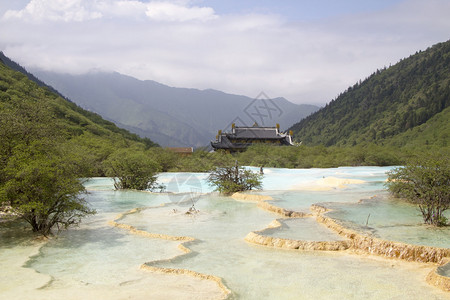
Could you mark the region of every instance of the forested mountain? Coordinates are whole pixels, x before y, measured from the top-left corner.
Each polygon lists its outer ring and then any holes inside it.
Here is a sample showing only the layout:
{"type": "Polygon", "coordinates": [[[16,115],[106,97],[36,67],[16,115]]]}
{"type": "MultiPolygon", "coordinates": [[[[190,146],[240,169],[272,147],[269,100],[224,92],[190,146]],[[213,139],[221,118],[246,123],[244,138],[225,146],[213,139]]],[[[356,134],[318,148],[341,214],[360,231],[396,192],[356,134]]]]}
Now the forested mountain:
{"type": "Polygon", "coordinates": [[[27,156],[33,156],[32,152],[38,144],[41,150],[51,152],[51,148],[65,146],[63,152],[70,152],[72,157],[79,157],[78,162],[89,168],[87,175],[101,175],[101,163],[106,157],[117,149],[133,147],[137,149],[145,149],[158,145],[147,139],[143,139],[138,136],[118,127],[113,123],[102,119],[99,115],[85,110],[59,96],[45,87],[40,87],[20,72],[13,70],[0,60],[0,181],[3,169],[14,159],[27,156]]]}
{"type": "Polygon", "coordinates": [[[385,144],[399,146],[422,146],[426,145],[445,146],[450,138],[450,40],[433,46],[422,52],[418,52],[390,67],[379,70],[363,81],[357,83],[317,112],[302,120],[291,128],[295,134],[295,140],[306,145],[363,145],[368,143],[385,144]]]}
{"type": "Polygon", "coordinates": [[[202,90],[170,87],[153,81],[143,81],[117,73],[92,73],[81,75],[72,75],[55,73],[33,70],[34,74],[83,108],[96,112],[109,120],[113,121],[118,125],[142,136],[148,137],[163,146],[192,146],[196,147],[209,145],[209,141],[215,138],[217,131],[229,129],[233,121],[238,125],[252,125],[255,121],[264,126],[274,126],[277,122],[285,130],[299,120],[317,110],[318,106],[310,105],[298,105],[290,102],[283,98],[269,99],[263,94],[254,99],[248,97],[229,94],[214,90],[202,90]]]}
{"type": "Polygon", "coordinates": [[[66,98],[65,97],[52,87],[43,82],[29,72],[23,67],[6,56],[5,56],[3,52],[0,51],[0,61],[4,64],[9,67],[13,70],[18,71],[26,76],[32,81],[36,83],[36,84],[49,90],[62,97],[62,98],[66,98]]]}

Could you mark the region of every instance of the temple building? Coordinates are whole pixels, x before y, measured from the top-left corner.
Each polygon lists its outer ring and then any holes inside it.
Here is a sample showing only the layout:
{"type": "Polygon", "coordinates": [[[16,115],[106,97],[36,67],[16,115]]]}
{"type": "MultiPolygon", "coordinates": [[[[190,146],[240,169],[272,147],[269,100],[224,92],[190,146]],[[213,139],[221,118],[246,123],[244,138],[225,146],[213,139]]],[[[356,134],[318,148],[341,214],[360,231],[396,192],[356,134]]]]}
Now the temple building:
{"type": "Polygon", "coordinates": [[[237,127],[233,122],[232,127],[232,131],[223,133],[220,129],[215,141],[211,141],[211,146],[216,150],[222,149],[231,152],[243,151],[248,147],[254,144],[269,144],[281,146],[293,146],[292,137],[292,130],[289,134],[280,132],[279,125],[278,123],[275,127],[261,127],[256,123],[251,127],[237,127]]]}

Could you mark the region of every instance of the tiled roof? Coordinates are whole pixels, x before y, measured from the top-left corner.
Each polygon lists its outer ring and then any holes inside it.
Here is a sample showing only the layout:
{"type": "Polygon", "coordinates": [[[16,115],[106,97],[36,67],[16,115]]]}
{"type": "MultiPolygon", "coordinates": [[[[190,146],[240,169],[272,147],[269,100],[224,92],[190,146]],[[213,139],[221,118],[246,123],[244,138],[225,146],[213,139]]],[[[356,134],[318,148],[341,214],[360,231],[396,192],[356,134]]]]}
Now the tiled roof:
{"type": "Polygon", "coordinates": [[[232,137],[246,139],[258,138],[259,139],[277,139],[282,138],[286,135],[282,135],[278,133],[277,128],[269,127],[236,127],[234,130],[234,134],[230,134],[229,136],[232,137]]]}

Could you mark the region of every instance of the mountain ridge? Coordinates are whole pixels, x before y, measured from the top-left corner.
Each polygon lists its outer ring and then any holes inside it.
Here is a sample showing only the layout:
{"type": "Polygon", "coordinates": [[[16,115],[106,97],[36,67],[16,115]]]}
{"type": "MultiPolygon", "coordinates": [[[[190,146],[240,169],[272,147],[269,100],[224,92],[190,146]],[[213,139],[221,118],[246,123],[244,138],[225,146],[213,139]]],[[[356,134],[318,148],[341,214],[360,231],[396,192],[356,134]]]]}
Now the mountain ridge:
{"type": "Polygon", "coordinates": [[[264,126],[273,126],[277,123],[286,129],[300,119],[317,110],[318,106],[294,104],[283,98],[270,99],[262,93],[261,99],[254,99],[240,95],[234,95],[211,89],[201,90],[189,88],[170,87],[152,80],[141,80],[118,73],[93,72],[82,75],[72,75],[33,70],[37,77],[55,88],[67,97],[82,107],[95,112],[123,127],[149,138],[164,146],[189,146],[200,147],[208,145],[210,140],[214,138],[218,130],[228,130],[233,122],[242,125],[253,125],[254,121],[264,126]],[[264,106],[263,102],[279,113],[272,115],[254,112],[248,110],[264,106]]]}
{"type": "MultiPolygon", "coordinates": [[[[411,136],[412,140],[406,140],[399,136],[429,121],[436,115],[443,112],[450,106],[450,40],[433,46],[424,51],[417,52],[394,65],[375,72],[363,81],[357,83],[349,88],[321,109],[289,128],[294,131],[296,141],[308,145],[342,146],[372,143],[385,144],[390,144],[398,146],[416,145],[413,140],[420,138],[423,142],[422,146],[431,144],[444,145],[447,134],[433,136],[429,129],[430,137],[423,139],[422,136],[416,137],[411,136]],[[424,144],[427,139],[429,144],[424,144]]],[[[439,124],[434,122],[434,126],[446,128],[442,120],[439,124]]]]}

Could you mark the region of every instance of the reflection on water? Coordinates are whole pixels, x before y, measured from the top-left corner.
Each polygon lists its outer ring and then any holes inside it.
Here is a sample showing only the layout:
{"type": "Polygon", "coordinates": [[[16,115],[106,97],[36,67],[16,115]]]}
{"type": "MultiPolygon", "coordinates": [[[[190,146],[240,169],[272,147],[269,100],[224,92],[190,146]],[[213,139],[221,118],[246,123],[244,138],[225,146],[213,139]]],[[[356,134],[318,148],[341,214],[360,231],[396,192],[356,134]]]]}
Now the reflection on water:
{"type": "MultiPolygon", "coordinates": [[[[185,269],[221,277],[236,298],[245,299],[271,298],[276,299],[450,299],[450,295],[427,284],[424,279],[433,266],[351,254],[347,252],[319,252],[273,249],[246,243],[243,238],[251,231],[262,230],[263,235],[312,241],[337,241],[343,239],[311,218],[279,220],[281,226],[265,229],[278,215],[259,209],[256,203],[236,201],[231,198],[209,193],[213,190],[206,182],[207,174],[167,173],[159,175],[170,193],[158,194],[130,191],[114,191],[109,178],[93,178],[86,183],[89,193],[86,198],[99,214],[85,220],[79,228],[66,231],[42,246],[42,241],[33,242],[32,236],[23,234],[23,223],[0,223],[0,253],[3,285],[0,284],[0,298],[17,294],[22,299],[60,299],[62,295],[69,295],[68,299],[91,298],[123,299],[206,298],[220,298],[223,293],[215,283],[183,275],[162,275],[138,269],[145,262],[164,268],[185,269]],[[108,221],[114,220],[118,214],[137,207],[144,208],[123,216],[118,222],[150,233],[194,237],[196,241],[187,245],[192,251],[188,256],[177,248],[179,242],[130,234],[127,230],[108,226],[108,221]],[[17,279],[21,278],[35,283],[23,288],[17,279]],[[192,204],[199,213],[186,213],[192,204]],[[187,205],[177,204],[183,200],[187,205]],[[184,201],[194,197],[195,201],[184,201]]],[[[304,170],[265,169],[264,190],[260,193],[272,196],[274,205],[292,210],[308,212],[311,204],[320,203],[333,209],[328,215],[353,228],[386,239],[442,247],[450,247],[449,229],[435,229],[422,225],[417,209],[411,205],[388,198],[383,186],[388,168],[372,167],[313,169],[304,170]],[[342,185],[340,179],[359,179],[364,183],[342,185]],[[302,188],[306,186],[320,187],[314,190],[302,188]]],[[[438,270],[447,277],[450,270],[446,267],[438,270]]]]}

